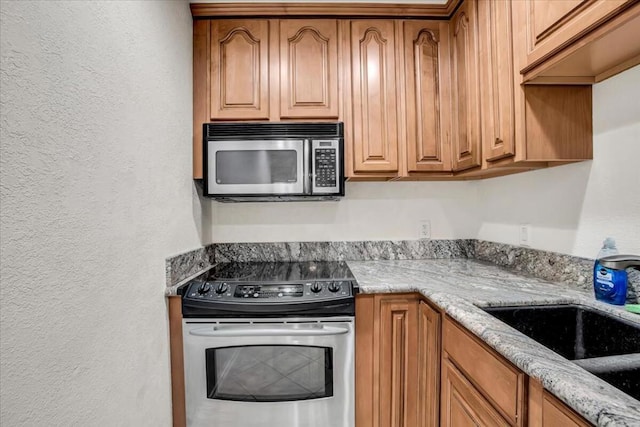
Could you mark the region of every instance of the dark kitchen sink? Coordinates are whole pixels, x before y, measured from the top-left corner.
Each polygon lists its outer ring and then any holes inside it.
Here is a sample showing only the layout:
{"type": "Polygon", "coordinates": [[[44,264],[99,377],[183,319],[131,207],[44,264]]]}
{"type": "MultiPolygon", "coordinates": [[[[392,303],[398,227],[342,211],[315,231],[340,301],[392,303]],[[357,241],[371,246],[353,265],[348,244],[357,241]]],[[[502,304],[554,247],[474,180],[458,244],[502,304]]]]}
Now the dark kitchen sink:
{"type": "Polygon", "coordinates": [[[588,307],[573,305],[549,305],[543,306],[494,307],[482,309],[522,333],[566,358],[572,360],[635,353],[640,353],[640,326],[624,319],[620,319],[588,307]]]}
{"type": "Polygon", "coordinates": [[[640,325],[585,306],[573,305],[548,305],[542,306],[492,307],[483,310],[536,341],[568,359],[636,399],[640,400],[640,325]]]}
{"type": "Polygon", "coordinates": [[[616,369],[606,372],[591,372],[595,375],[603,380],[640,401],[640,368],[631,368],[629,369],[622,369],[618,370],[616,369]]]}

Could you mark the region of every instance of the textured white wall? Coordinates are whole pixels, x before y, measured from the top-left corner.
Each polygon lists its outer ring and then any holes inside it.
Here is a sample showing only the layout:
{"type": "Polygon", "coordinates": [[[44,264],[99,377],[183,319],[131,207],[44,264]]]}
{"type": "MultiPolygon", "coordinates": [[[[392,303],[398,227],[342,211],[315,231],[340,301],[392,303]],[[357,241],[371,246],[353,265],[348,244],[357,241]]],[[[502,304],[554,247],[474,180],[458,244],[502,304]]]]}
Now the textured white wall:
{"type": "Polygon", "coordinates": [[[211,209],[213,240],[217,242],[309,241],[372,240],[412,240],[418,238],[418,221],[425,219],[430,219],[433,239],[472,238],[476,236],[479,224],[476,206],[477,182],[383,182],[379,183],[363,182],[359,183],[347,183],[345,198],[339,202],[253,203],[230,204],[214,202],[211,209]]]}
{"type": "Polygon", "coordinates": [[[622,253],[640,254],[640,65],[593,86],[594,154],[593,161],[482,181],[479,187],[481,225],[478,235],[479,239],[518,244],[518,224],[528,223],[532,226],[531,247],[593,258],[596,256],[605,237],[614,236],[622,253]]]}
{"type": "Polygon", "coordinates": [[[200,233],[211,234],[201,228],[200,208],[191,179],[191,97],[192,25],[187,1],[150,1],[3,1],[0,7],[1,93],[0,352],[0,425],[8,426],[171,426],[167,320],[164,293],[164,257],[201,246],[200,233]]]}

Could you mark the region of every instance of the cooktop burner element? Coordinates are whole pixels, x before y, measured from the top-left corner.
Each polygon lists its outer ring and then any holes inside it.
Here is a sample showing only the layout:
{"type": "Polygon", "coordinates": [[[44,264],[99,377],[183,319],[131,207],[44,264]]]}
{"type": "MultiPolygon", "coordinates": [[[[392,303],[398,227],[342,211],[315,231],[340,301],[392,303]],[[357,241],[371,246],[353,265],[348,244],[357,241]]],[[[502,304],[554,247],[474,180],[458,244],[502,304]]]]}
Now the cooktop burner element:
{"type": "Polygon", "coordinates": [[[190,282],[181,289],[183,317],[243,317],[259,315],[265,317],[354,315],[354,277],[345,262],[258,262],[254,263],[221,263],[190,282]]]}

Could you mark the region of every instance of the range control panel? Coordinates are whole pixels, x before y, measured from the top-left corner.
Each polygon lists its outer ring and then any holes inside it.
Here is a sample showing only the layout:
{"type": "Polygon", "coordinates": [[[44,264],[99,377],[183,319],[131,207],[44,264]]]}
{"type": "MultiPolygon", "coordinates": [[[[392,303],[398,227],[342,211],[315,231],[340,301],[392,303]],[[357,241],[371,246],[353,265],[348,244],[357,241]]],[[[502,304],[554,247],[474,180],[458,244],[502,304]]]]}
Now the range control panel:
{"type": "Polygon", "coordinates": [[[188,288],[185,297],[196,300],[245,302],[251,304],[269,302],[285,302],[340,299],[353,296],[353,283],[349,280],[324,280],[322,281],[309,281],[298,283],[267,283],[233,282],[215,281],[193,282],[188,288]]]}

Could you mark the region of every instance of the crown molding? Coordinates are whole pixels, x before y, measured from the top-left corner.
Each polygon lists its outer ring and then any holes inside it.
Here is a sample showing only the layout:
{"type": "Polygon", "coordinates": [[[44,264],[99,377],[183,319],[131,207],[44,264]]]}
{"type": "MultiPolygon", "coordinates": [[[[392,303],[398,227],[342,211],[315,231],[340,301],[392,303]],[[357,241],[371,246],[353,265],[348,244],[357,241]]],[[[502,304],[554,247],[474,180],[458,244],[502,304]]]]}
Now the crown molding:
{"type": "Polygon", "coordinates": [[[444,4],[408,4],[358,3],[258,3],[194,3],[190,4],[192,16],[197,19],[208,18],[249,17],[349,17],[390,17],[448,19],[454,12],[461,0],[449,0],[444,4]]]}

